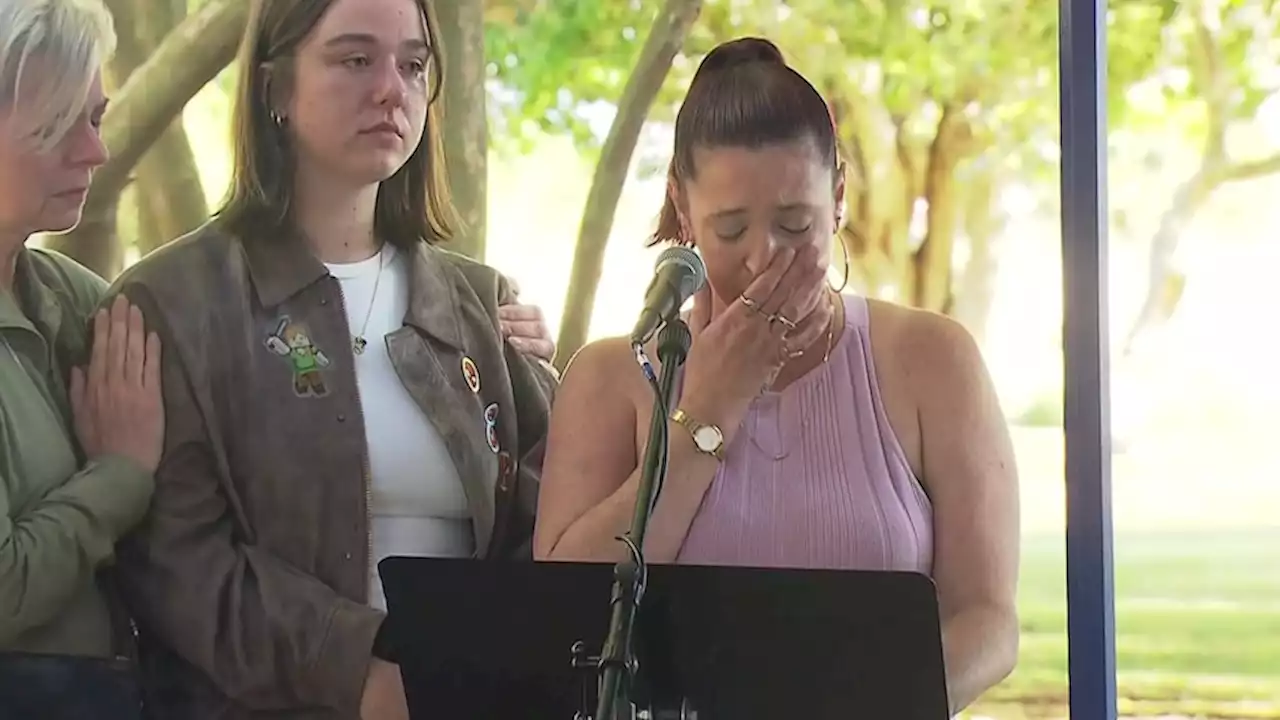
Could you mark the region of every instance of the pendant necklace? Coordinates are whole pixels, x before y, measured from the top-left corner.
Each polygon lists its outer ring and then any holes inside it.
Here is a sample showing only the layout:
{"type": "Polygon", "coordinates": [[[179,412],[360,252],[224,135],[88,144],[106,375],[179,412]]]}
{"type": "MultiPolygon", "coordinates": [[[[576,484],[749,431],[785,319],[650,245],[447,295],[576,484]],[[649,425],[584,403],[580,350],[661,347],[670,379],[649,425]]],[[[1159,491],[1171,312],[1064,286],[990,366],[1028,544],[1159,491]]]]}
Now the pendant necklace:
{"type": "Polygon", "coordinates": [[[355,355],[362,355],[368,345],[366,334],[376,299],[384,266],[385,248],[379,250],[378,259],[378,271],[375,277],[375,281],[368,308],[360,332],[353,337],[352,348],[355,355]]]}

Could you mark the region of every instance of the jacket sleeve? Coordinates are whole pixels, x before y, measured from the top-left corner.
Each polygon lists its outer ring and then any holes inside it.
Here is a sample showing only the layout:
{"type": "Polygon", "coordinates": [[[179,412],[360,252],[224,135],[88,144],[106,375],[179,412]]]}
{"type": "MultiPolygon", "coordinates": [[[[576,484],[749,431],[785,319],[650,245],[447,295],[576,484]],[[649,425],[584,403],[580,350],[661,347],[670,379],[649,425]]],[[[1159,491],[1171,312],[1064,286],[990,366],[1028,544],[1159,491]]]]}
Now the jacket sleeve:
{"type": "MultiPolygon", "coordinates": [[[[185,352],[199,352],[197,348],[177,347],[162,325],[159,329],[165,342],[163,369],[166,416],[165,452],[156,475],[156,489],[151,511],[136,534],[122,544],[119,561],[123,591],[141,629],[203,672],[219,691],[246,708],[262,711],[324,707],[354,716],[358,711],[375,635],[384,617],[379,611],[338,596],[329,586],[247,541],[224,483],[229,476],[224,454],[218,449],[203,407],[182,359],[185,352]]],[[[128,292],[149,317],[162,317],[145,292],[128,292]]]]}
{"type": "MultiPolygon", "coordinates": [[[[0,648],[8,645],[23,633],[52,621],[76,593],[94,582],[95,571],[113,559],[116,541],[139,522],[147,509],[153,487],[153,475],[126,457],[109,455],[93,459],[54,490],[25,508],[12,507],[7,493],[0,491],[0,648]]],[[[72,321],[89,316],[108,287],[102,279],[64,255],[41,249],[35,251],[48,260],[39,266],[54,270],[48,275],[72,321]]],[[[0,486],[10,487],[17,479],[0,477],[0,486]]],[[[62,357],[63,365],[79,362],[81,357],[62,357]]]]}
{"type": "MultiPolygon", "coordinates": [[[[97,567],[113,558],[115,541],[143,518],[152,490],[152,475],[129,458],[106,455],[91,462],[56,489],[15,515],[6,493],[0,493],[0,648],[8,645],[25,632],[52,621],[76,593],[93,583],[97,567]]],[[[9,487],[9,479],[0,477],[0,484],[9,487]]]]}
{"type": "MultiPolygon", "coordinates": [[[[551,408],[558,385],[558,376],[554,368],[543,360],[518,351],[506,344],[506,360],[511,380],[518,422],[519,456],[516,479],[517,504],[509,555],[517,559],[531,559],[533,528],[539,490],[542,465],[551,408]]],[[[499,304],[513,302],[514,296],[505,278],[499,277],[499,304]]]]}

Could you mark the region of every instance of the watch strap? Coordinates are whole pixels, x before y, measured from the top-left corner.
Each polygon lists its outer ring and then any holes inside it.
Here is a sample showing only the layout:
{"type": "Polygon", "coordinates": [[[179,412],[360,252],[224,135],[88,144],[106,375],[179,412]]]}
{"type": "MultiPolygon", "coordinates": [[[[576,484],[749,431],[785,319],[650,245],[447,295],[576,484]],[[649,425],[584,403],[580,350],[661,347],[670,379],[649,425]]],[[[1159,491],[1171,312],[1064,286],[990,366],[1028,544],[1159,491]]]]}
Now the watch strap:
{"type": "Polygon", "coordinates": [[[676,409],[670,416],[671,420],[686,430],[689,434],[694,443],[695,448],[700,452],[714,457],[718,460],[724,460],[724,440],[723,431],[717,426],[700,422],[695,419],[682,409],[676,409]],[[697,439],[697,433],[704,428],[713,429],[720,440],[714,448],[709,449],[703,448],[697,439]]]}

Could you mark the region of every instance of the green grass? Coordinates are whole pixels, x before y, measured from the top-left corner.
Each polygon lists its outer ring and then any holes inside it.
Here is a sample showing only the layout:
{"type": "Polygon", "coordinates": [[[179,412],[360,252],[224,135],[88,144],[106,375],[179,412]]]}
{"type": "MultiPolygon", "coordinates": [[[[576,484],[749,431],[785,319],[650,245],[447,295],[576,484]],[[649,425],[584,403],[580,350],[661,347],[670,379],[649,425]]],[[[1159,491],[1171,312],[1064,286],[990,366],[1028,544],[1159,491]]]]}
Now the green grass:
{"type": "MultiPolygon", "coordinates": [[[[1117,674],[1122,711],[1127,716],[1177,715],[1184,717],[1249,719],[1280,718],[1280,530],[1262,530],[1120,533],[1116,539],[1117,674]]],[[[1019,668],[1006,682],[989,693],[971,714],[1009,720],[1037,717],[1065,717],[1067,687],[1065,548],[1061,538],[1040,537],[1024,539],[1024,559],[1019,603],[1023,633],[1019,668]]]]}
{"type": "MultiPolygon", "coordinates": [[[[1277,468],[1256,448],[1268,446],[1246,428],[1223,427],[1186,434],[1165,430],[1113,459],[1113,492],[1118,691],[1123,717],[1211,718],[1215,720],[1280,720],[1280,524],[1277,520],[1277,468]]],[[[1068,692],[1062,430],[1013,428],[1021,481],[1023,532],[1019,606],[1022,634],[1020,661],[1014,675],[985,696],[968,715],[1006,720],[1065,718],[1068,692]]]]}

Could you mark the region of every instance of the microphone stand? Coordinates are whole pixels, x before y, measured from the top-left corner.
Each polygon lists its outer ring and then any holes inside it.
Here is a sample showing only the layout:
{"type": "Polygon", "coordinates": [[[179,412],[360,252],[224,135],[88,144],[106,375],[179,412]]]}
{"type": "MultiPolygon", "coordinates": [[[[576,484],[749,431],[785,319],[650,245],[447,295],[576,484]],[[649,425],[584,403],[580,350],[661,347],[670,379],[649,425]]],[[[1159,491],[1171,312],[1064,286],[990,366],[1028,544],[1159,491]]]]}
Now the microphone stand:
{"type": "MultiPolygon", "coordinates": [[[[658,335],[657,354],[662,369],[655,385],[655,401],[631,525],[627,533],[618,539],[628,547],[629,557],[615,565],[614,584],[611,597],[612,615],[608,634],[598,664],[601,671],[596,710],[592,720],[633,720],[637,709],[633,704],[632,691],[639,669],[632,644],[635,619],[645,591],[647,571],[642,550],[650,516],[660,494],[667,470],[670,407],[677,400],[676,381],[690,349],[692,338],[687,324],[678,317],[671,320],[658,335]]],[[[640,712],[642,717],[653,717],[652,708],[640,712]]],[[[652,370],[646,367],[646,373],[652,382],[652,370]]]]}

